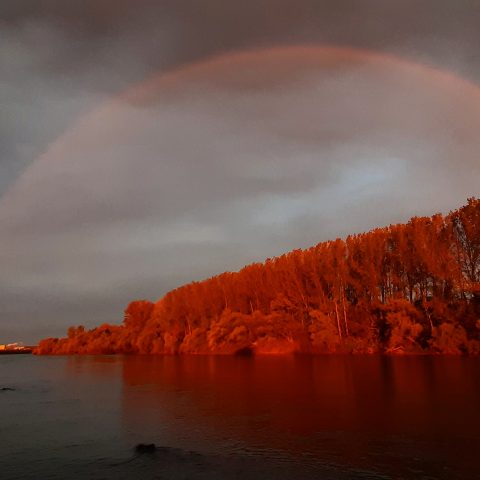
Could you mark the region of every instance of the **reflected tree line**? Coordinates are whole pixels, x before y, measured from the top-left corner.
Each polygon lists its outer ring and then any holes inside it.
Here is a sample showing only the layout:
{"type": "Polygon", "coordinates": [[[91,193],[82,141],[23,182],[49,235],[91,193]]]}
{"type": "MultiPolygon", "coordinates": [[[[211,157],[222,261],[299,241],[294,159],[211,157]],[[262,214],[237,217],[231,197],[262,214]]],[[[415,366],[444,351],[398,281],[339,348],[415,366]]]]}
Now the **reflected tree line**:
{"type": "Polygon", "coordinates": [[[471,197],[466,205],[446,216],[414,217],[408,223],[388,226],[365,233],[325,242],[305,250],[296,250],[275,258],[247,266],[238,272],[227,272],[206,280],[191,283],[171,291],[156,303],[140,300],[131,302],[126,309],[123,325],[104,324],[88,331],[82,326],[70,327],[66,338],[41,340],[36,354],[99,354],[118,353],[165,354],[188,353],[192,354],[279,353],[399,353],[480,354],[480,200],[471,197]]]}

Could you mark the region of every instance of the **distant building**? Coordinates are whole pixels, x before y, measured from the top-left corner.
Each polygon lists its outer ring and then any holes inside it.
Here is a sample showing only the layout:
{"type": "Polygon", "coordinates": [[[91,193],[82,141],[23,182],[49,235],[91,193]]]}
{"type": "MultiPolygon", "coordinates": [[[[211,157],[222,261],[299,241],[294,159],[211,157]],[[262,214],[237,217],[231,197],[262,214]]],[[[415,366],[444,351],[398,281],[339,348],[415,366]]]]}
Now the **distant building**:
{"type": "Polygon", "coordinates": [[[14,342],[16,343],[4,344],[0,344],[0,354],[25,353],[32,353],[34,347],[26,346],[21,342],[14,342]]]}
{"type": "Polygon", "coordinates": [[[0,350],[19,350],[25,348],[22,342],[14,342],[16,343],[4,344],[0,344],[0,350]]]}

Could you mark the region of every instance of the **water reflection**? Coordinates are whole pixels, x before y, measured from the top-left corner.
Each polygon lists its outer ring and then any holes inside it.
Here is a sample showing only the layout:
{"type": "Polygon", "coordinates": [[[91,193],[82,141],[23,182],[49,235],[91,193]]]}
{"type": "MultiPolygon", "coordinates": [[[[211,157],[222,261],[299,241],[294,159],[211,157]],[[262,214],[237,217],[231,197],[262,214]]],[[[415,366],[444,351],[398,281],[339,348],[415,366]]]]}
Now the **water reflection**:
{"type": "Polygon", "coordinates": [[[15,389],[0,394],[0,436],[7,439],[0,452],[1,478],[85,478],[128,479],[132,478],[251,479],[275,479],[430,478],[446,480],[480,478],[477,455],[480,450],[480,359],[440,357],[402,357],[347,356],[242,358],[222,357],[156,357],[152,356],[48,357],[25,356],[17,359],[2,358],[0,373],[3,383],[15,389]],[[165,448],[162,454],[150,459],[132,459],[132,448],[138,443],[154,443],[165,448]]]}
{"type": "Polygon", "coordinates": [[[122,364],[123,385],[122,406],[124,427],[130,432],[140,432],[141,439],[204,452],[235,452],[271,449],[295,456],[302,455],[321,463],[333,463],[383,471],[390,474],[424,472],[443,478],[469,478],[473,472],[478,472],[475,455],[480,446],[480,416],[478,411],[480,388],[478,380],[479,363],[476,359],[421,357],[343,357],[339,356],[242,358],[224,357],[134,357],[124,357],[122,364]]]}

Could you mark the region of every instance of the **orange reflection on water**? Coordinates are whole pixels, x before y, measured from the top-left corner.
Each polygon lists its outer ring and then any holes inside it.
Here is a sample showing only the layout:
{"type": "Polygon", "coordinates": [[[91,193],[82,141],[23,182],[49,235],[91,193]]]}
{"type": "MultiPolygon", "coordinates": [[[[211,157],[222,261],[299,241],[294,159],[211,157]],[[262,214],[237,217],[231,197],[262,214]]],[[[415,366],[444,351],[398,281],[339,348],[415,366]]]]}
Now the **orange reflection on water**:
{"type": "Polygon", "coordinates": [[[182,448],[221,452],[236,447],[280,450],[294,456],[307,454],[321,462],[332,462],[364,468],[375,466],[391,473],[419,469],[455,478],[456,472],[471,471],[476,468],[475,450],[479,447],[480,418],[477,407],[480,403],[480,389],[478,380],[479,360],[465,358],[345,356],[239,358],[229,357],[169,357],[133,356],[123,358],[123,419],[127,429],[138,429],[154,441],[171,443],[182,448]]]}

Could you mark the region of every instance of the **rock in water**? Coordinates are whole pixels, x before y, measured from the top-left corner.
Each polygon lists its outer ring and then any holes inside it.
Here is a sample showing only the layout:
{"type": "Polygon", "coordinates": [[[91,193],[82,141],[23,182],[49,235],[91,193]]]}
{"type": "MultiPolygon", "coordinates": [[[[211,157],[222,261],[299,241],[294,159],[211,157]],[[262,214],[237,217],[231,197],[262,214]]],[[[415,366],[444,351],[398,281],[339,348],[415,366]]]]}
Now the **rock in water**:
{"type": "Polygon", "coordinates": [[[156,450],[156,446],[154,443],[148,444],[139,443],[141,444],[137,444],[135,448],[135,452],[138,454],[150,454],[155,452],[156,450]]]}

